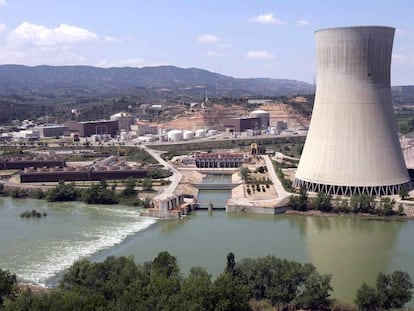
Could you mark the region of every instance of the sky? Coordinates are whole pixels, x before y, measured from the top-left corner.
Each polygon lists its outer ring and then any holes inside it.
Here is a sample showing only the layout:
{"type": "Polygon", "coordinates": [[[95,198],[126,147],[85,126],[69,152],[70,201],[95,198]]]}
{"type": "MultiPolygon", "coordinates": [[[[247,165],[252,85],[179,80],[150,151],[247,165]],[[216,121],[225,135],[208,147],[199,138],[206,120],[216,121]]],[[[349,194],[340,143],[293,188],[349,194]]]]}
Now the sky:
{"type": "Polygon", "coordinates": [[[414,1],[410,0],[205,0],[176,0],[172,1],[152,0],[0,0],[0,64],[47,65],[86,65],[102,67],[136,67],[170,65],[186,68],[195,67],[239,78],[262,77],[299,80],[314,83],[316,75],[316,57],[314,31],[325,28],[366,25],[382,25],[396,28],[393,51],[391,85],[414,85],[414,1]]]}

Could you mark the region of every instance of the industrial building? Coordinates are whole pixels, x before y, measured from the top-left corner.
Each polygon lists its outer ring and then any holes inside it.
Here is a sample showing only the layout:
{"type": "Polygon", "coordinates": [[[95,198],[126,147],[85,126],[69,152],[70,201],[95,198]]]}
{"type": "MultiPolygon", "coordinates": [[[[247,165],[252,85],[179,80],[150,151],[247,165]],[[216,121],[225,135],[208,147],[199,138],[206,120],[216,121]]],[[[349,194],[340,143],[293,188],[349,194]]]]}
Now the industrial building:
{"type": "Polygon", "coordinates": [[[68,128],[71,133],[78,133],[80,137],[89,137],[92,135],[102,135],[106,134],[114,136],[118,133],[119,129],[119,121],[101,120],[103,121],[90,121],[84,122],[68,121],[64,123],[68,128]]]}
{"type": "Polygon", "coordinates": [[[260,118],[261,122],[261,129],[266,129],[269,127],[270,121],[270,115],[268,111],[262,110],[258,109],[260,110],[255,110],[250,113],[250,117],[255,118],[260,118]]]}
{"type": "Polygon", "coordinates": [[[370,195],[389,195],[398,193],[402,187],[410,187],[410,181],[403,157],[394,121],[390,85],[390,70],[393,40],[395,29],[390,27],[364,26],[326,29],[315,32],[317,52],[317,80],[315,100],[309,131],[294,181],[296,187],[304,186],[310,191],[341,195],[365,194],[370,195]]]}
{"type": "Polygon", "coordinates": [[[200,153],[195,155],[195,162],[197,168],[237,168],[242,166],[244,158],[243,154],[235,153],[200,153]]]}
{"type": "Polygon", "coordinates": [[[134,118],[131,114],[124,112],[120,112],[110,116],[110,120],[113,121],[118,121],[118,126],[119,130],[129,131],[130,130],[130,126],[133,124],[135,119],[134,118]]]}
{"type": "Polygon", "coordinates": [[[68,131],[68,127],[63,125],[55,124],[45,124],[47,125],[38,126],[34,127],[34,130],[38,131],[41,138],[59,137],[64,135],[68,131]]]}
{"type": "Polygon", "coordinates": [[[223,126],[224,128],[233,132],[239,132],[237,133],[243,132],[247,130],[260,130],[261,128],[261,119],[257,117],[247,117],[245,118],[229,118],[224,120],[223,122],[223,126]]]}

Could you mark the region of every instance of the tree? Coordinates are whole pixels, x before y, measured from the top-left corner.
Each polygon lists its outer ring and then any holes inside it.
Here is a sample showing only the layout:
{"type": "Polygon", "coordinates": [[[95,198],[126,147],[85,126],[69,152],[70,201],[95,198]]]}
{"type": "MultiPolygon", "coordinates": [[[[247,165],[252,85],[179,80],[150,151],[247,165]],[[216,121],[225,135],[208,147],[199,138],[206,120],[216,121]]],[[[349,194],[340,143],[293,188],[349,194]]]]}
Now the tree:
{"type": "Polygon", "coordinates": [[[82,192],[82,200],[88,204],[117,204],[118,202],[117,197],[116,199],[115,191],[106,188],[106,184],[99,183],[101,184],[94,184],[90,187],[86,189],[82,192]]]}
{"type": "Polygon", "coordinates": [[[17,281],[16,275],[9,272],[10,271],[0,269],[0,306],[1,306],[4,300],[4,299],[12,297],[17,281]]]}
{"type": "Polygon", "coordinates": [[[125,181],[125,188],[123,189],[122,194],[125,196],[130,196],[135,194],[136,193],[135,188],[136,184],[136,180],[132,177],[128,177],[125,181]]]}
{"type": "Polygon", "coordinates": [[[249,310],[248,301],[248,291],[246,286],[242,284],[239,280],[234,278],[227,272],[224,272],[218,276],[214,283],[213,288],[215,311],[220,311],[235,310],[240,311],[249,310]]]}
{"type": "Polygon", "coordinates": [[[165,251],[160,253],[153,261],[151,265],[150,281],[146,288],[148,297],[147,300],[148,305],[152,307],[151,310],[178,310],[180,305],[180,292],[181,278],[176,258],[165,251]]]}
{"type": "Polygon", "coordinates": [[[245,167],[244,168],[243,166],[239,168],[239,173],[241,177],[244,181],[247,181],[250,171],[249,168],[245,167]]]}
{"type": "Polygon", "coordinates": [[[332,210],[332,196],[327,194],[324,192],[318,192],[317,195],[317,197],[312,200],[311,205],[312,209],[319,210],[324,212],[328,212],[332,210]]]}
{"type": "Polygon", "coordinates": [[[332,288],[330,284],[331,279],[331,275],[321,275],[315,271],[305,278],[304,284],[304,288],[302,292],[298,297],[297,301],[299,306],[304,309],[308,309],[312,310],[329,308],[331,304],[331,300],[329,299],[332,288]]]}
{"type": "Polygon", "coordinates": [[[214,304],[212,287],[211,276],[204,268],[198,267],[194,267],[190,269],[188,277],[184,279],[183,283],[181,287],[181,298],[182,310],[195,311],[199,310],[212,311],[214,310],[214,304]]]}
{"type": "Polygon", "coordinates": [[[396,203],[394,199],[391,199],[387,197],[385,198],[381,198],[378,208],[378,214],[382,216],[389,216],[394,214],[393,208],[394,208],[395,203],[396,203]]]}
{"type": "Polygon", "coordinates": [[[151,191],[153,190],[152,185],[152,179],[148,178],[147,178],[142,181],[142,187],[143,191],[151,191]]]}
{"type": "Polygon", "coordinates": [[[360,195],[355,195],[351,196],[350,202],[350,206],[351,210],[355,213],[373,213],[375,210],[375,206],[373,198],[371,196],[364,194],[360,195]]]}
{"type": "Polygon", "coordinates": [[[70,201],[74,201],[77,200],[79,194],[77,190],[76,189],[75,190],[74,183],[65,184],[63,181],[59,181],[58,185],[54,188],[50,189],[46,192],[46,200],[50,202],[70,201]]]}
{"type": "Polygon", "coordinates": [[[365,311],[375,310],[378,309],[379,305],[379,301],[378,296],[376,289],[372,286],[367,285],[365,281],[357,291],[355,301],[356,304],[360,310],[365,311]]]}
{"type": "Polygon", "coordinates": [[[412,293],[413,285],[410,277],[408,273],[400,271],[395,271],[390,275],[388,275],[381,273],[378,276],[376,285],[377,289],[378,296],[381,308],[386,309],[394,309],[403,307],[404,304],[410,301],[412,297],[412,293]]]}
{"type": "Polygon", "coordinates": [[[402,200],[406,199],[409,195],[409,191],[407,187],[406,186],[402,186],[404,187],[401,187],[399,191],[399,195],[401,199],[402,200]]]}

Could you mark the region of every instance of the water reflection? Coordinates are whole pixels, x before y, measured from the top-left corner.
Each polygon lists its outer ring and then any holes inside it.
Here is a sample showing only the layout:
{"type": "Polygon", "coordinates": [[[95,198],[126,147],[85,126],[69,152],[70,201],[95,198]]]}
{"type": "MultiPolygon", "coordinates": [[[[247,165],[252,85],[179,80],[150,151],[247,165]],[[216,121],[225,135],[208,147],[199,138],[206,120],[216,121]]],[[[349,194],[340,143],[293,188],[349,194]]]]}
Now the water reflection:
{"type": "Polygon", "coordinates": [[[301,232],[305,240],[310,260],[320,272],[332,274],[332,285],[335,290],[336,297],[344,301],[352,301],[355,296],[355,291],[364,281],[373,284],[379,272],[389,272],[395,250],[395,246],[399,233],[406,223],[396,221],[390,222],[376,221],[355,217],[306,217],[302,224],[301,232]]]}

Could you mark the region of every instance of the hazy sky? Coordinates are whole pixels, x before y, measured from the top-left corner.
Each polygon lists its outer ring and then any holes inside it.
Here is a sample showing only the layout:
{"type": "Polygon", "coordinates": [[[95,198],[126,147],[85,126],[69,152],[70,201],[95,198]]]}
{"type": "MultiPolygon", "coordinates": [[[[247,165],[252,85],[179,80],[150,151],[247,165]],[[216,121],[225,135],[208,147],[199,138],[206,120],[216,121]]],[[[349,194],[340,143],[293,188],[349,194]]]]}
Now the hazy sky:
{"type": "Polygon", "coordinates": [[[397,29],[394,43],[392,69],[392,85],[414,84],[414,0],[348,0],[344,1],[326,0],[210,0],[182,0],[168,1],[146,0],[0,0],[0,64],[51,65],[88,65],[106,67],[173,65],[180,67],[196,67],[236,77],[265,77],[294,79],[313,82],[316,72],[314,31],[323,28],[362,25],[380,25],[391,26],[397,29]]]}

